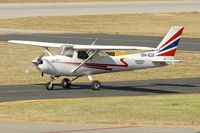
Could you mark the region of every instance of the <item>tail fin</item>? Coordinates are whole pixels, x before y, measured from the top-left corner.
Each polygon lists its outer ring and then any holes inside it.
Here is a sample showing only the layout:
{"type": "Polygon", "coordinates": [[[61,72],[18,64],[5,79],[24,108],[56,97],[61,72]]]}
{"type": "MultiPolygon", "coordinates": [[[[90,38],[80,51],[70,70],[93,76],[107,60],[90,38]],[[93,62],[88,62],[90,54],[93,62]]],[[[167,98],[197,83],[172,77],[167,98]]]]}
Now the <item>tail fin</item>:
{"type": "Polygon", "coordinates": [[[184,28],[182,27],[176,26],[172,26],[168,33],[167,34],[160,43],[157,48],[158,49],[158,53],[157,51],[156,56],[174,56],[180,40],[182,33],[184,28]]]}

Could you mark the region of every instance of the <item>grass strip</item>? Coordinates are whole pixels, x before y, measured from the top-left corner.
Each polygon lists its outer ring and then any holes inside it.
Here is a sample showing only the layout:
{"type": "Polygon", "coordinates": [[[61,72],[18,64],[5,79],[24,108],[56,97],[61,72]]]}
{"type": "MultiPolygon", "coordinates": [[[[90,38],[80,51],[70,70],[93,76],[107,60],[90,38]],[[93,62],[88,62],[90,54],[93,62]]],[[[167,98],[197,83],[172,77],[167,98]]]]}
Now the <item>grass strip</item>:
{"type": "Polygon", "coordinates": [[[47,30],[51,30],[81,33],[99,33],[116,34],[120,34],[139,35],[164,36],[171,26],[174,25],[184,26],[185,28],[183,36],[188,37],[200,37],[200,30],[195,27],[200,27],[200,13],[194,13],[170,13],[148,14],[136,14],[114,15],[95,15],[73,16],[61,16],[39,17],[16,18],[14,19],[0,19],[0,28],[21,29],[47,30]]]}
{"type": "Polygon", "coordinates": [[[149,125],[180,126],[200,126],[200,94],[189,94],[187,95],[171,95],[149,96],[123,97],[90,98],[70,99],[47,100],[25,101],[2,103],[0,103],[0,120],[17,120],[46,123],[76,124],[108,124],[131,125],[149,125]]]}

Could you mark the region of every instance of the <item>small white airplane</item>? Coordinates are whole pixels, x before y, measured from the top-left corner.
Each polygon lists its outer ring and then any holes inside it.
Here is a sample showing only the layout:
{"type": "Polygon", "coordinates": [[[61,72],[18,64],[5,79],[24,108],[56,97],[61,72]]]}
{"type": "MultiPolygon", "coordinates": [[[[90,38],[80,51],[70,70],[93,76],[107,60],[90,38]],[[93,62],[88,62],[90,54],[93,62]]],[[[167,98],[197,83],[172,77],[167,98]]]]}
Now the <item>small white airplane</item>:
{"type": "MultiPolygon", "coordinates": [[[[70,80],[69,78],[64,78],[61,83],[62,88],[69,88],[72,82],[78,78],[82,76],[87,76],[91,84],[91,88],[94,90],[99,90],[101,87],[101,83],[97,80],[92,80],[92,75],[103,73],[107,73],[121,71],[125,71],[143,69],[148,68],[163,67],[181,60],[174,60],[175,53],[183,31],[183,27],[176,26],[172,26],[171,28],[164,38],[160,43],[157,48],[146,47],[132,46],[111,46],[95,45],[96,39],[92,45],[87,45],[65,44],[58,43],[40,42],[31,41],[11,40],[7,42],[14,44],[20,44],[31,45],[40,47],[44,48],[44,53],[32,60],[32,64],[34,64],[39,71],[43,74],[45,73],[50,75],[50,81],[46,85],[46,90],[53,90],[54,86],[53,81],[60,76],[75,77],[70,80]],[[147,50],[147,52],[141,53],[116,56],[108,55],[105,51],[108,50],[147,50]],[[59,48],[59,53],[53,56],[49,49],[50,48],[59,48]],[[45,56],[46,53],[49,56],[45,56]]],[[[28,68],[26,72],[28,72],[28,68]]]]}

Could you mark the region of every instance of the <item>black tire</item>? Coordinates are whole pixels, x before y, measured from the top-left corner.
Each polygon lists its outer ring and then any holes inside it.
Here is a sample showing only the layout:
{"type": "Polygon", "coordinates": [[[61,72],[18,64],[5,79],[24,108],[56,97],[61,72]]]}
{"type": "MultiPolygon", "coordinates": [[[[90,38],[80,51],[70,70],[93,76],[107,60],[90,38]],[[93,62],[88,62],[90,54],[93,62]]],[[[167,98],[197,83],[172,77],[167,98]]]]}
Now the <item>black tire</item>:
{"type": "Polygon", "coordinates": [[[66,78],[65,78],[61,81],[61,85],[64,89],[69,88],[70,88],[71,84],[71,83],[70,79],[66,78]]]}
{"type": "Polygon", "coordinates": [[[49,90],[53,90],[54,89],[54,85],[51,81],[46,84],[46,89],[49,90]]]}
{"type": "Polygon", "coordinates": [[[94,91],[96,91],[101,89],[101,84],[98,80],[94,80],[93,82],[92,80],[91,87],[94,91]]]}

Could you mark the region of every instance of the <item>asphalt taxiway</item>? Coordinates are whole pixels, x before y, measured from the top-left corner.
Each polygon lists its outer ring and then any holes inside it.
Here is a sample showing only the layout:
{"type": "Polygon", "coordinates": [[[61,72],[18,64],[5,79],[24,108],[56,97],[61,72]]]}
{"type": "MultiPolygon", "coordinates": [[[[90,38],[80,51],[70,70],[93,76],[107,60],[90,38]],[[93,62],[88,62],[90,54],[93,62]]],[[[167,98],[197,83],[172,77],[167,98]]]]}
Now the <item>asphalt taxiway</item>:
{"type": "Polygon", "coordinates": [[[12,101],[21,100],[27,100],[46,99],[69,98],[77,98],[98,97],[121,96],[140,96],[147,95],[170,94],[191,94],[200,93],[200,78],[185,78],[181,79],[173,79],[153,80],[131,81],[127,81],[109,82],[103,83],[102,90],[98,91],[94,91],[90,89],[90,87],[89,83],[79,83],[72,84],[71,88],[69,89],[62,89],[61,85],[56,85],[55,90],[49,91],[48,92],[45,88],[45,84],[19,85],[1,85],[0,88],[0,102],[12,101]]]}
{"type": "MultiPolygon", "coordinates": [[[[35,31],[29,30],[8,30],[0,29],[0,41],[17,40],[40,41],[45,42],[47,42],[66,43],[79,44],[83,44],[88,45],[92,44],[95,39],[100,38],[96,41],[95,45],[105,45],[126,46],[141,46],[154,47],[156,48],[160,42],[163,38],[164,37],[152,36],[145,36],[125,35],[120,35],[100,34],[85,34],[65,33],[53,33],[49,32],[41,31],[41,33],[35,33],[35,31]]],[[[199,51],[200,49],[200,38],[182,38],[179,45],[179,50],[199,51]]]]}

